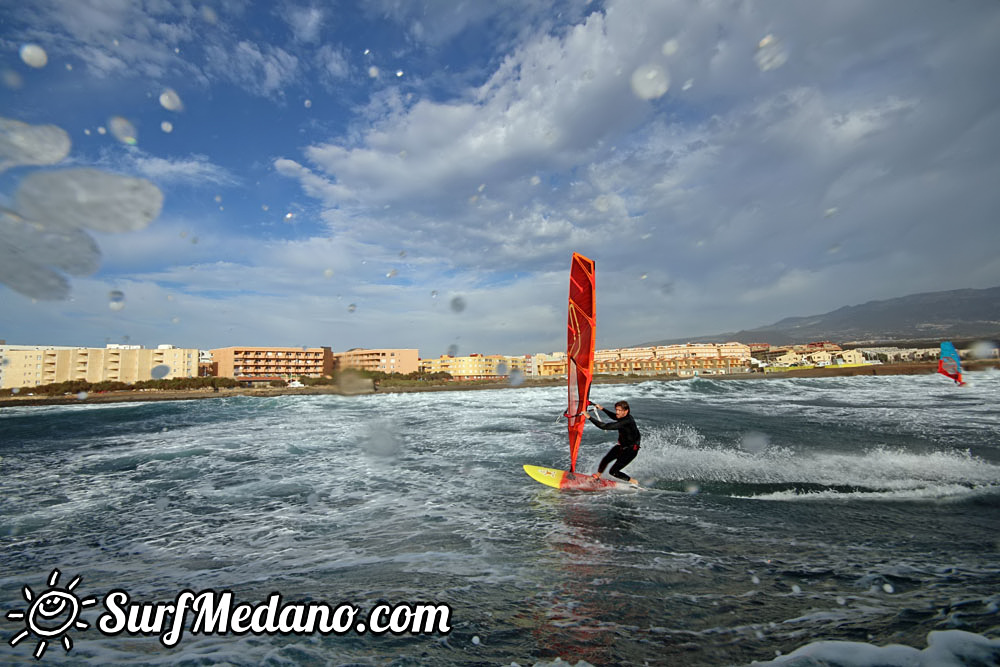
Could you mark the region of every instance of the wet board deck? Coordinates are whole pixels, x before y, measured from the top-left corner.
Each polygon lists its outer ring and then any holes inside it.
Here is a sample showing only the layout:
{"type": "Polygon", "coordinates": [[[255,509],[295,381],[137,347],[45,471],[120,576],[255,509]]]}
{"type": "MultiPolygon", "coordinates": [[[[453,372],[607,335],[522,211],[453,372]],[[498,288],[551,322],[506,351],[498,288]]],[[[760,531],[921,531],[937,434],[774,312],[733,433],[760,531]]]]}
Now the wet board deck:
{"type": "Polygon", "coordinates": [[[630,489],[638,487],[629,483],[615,481],[603,478],[597,479],[589,475],[525,464],[523,468],[528,475],[537,481],[545,485],[562,490],[593,491],[598,491],[614,489],[630,489]]]}

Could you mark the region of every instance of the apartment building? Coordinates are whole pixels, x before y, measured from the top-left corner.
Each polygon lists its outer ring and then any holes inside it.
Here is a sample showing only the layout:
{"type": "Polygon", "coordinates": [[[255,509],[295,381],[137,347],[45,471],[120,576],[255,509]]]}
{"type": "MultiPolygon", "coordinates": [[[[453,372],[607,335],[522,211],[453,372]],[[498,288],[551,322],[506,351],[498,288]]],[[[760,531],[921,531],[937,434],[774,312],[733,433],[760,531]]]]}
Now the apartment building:
{"type": "Polygon", "coordinates": [[[529,365],[529,357],[521,356],[489,355],[474,354],[465,356],[443,355],[437,359],[420,359],[420,370],[427,373],[442,372],[448,373],[457,380],[494,379],[508,377],[513,373],[518,373],[524,376],[529,365]]]}
{"type": "MultiPolygon", "coordinates": [[[[745,344],[731,342],[718,344],[704,344],[698,343],[663,346],[595,350],[594,374],[645,375],[673,374],[683,376],[719,374],[748,371],[751,365],[750,348],[745,344]]],[[[539,366],[541,377],[561,375],[566,374],[567,363],[564,357],[546,357],[539,366]]]]}
{"type": "Polygon", "coordinates": [[[333,375],[334,359],[331,347],[306,348],[302,347],[252,347],[240,346],[215,349],[211,349],[212,361],[216,375],[241,380],[249,380],[265,378],[290,380],[300,377],[320,377],[333,375]]]}
{"type": "Polygon", "coordinates": [[[197,377],[199,353],[198,349],[176,348],[171,345],[161,345],[154,349],[145,349],[140,346],[125,346],[112,344],[104,348],[17,346],[3,346],[3,372],[0,384],[2,388],[30,387],[67,381],[80,380],[91,382],[116,381],[131,384],[142,380],[197,377]]]}
{"type": "Polygon", "coordinates": [[[356,348],[343,352],[334,353],[334,364],[337,369],[351,368],[388,373],[394,373],[407,374],[419,371],[420,367],[419,349],[369,349],[356,348]]]}

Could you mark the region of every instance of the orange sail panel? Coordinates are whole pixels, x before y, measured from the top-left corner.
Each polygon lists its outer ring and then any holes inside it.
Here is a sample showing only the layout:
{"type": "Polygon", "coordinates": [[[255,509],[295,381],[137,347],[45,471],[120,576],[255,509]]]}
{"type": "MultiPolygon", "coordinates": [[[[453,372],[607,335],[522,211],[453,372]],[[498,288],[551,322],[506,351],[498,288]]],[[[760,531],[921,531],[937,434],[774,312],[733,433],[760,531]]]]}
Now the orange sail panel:
{"type": "Polygon", "coordinates": [[[589,402],[589,393],[592,379],[595,344],[595,265],[593,261],[579,254],[573,253],[569,284],[567,350],[568,396],[568,407],[565,415],[568,419],[570,458],[570,471],[574,472],[583,431],[587,420],[586,413],[589,402]]]}

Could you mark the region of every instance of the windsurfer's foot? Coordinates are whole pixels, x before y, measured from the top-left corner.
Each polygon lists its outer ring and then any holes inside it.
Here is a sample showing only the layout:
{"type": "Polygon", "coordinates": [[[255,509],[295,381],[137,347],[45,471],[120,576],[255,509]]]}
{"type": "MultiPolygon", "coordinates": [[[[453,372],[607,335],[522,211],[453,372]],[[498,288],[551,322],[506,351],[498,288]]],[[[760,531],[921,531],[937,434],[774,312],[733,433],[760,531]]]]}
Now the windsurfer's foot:
{"type": "Polygon", "coordinates": [[[601,475],[601,473],[597,472],[599,473],[595,473],[591,476],[595,479],[599,479],[601,475]]]}
{"type": "Polygon", "coordinates": [[[634,478],[630,478],[629,483],[636,486],[640,485],[638,480],[634,478]]]}

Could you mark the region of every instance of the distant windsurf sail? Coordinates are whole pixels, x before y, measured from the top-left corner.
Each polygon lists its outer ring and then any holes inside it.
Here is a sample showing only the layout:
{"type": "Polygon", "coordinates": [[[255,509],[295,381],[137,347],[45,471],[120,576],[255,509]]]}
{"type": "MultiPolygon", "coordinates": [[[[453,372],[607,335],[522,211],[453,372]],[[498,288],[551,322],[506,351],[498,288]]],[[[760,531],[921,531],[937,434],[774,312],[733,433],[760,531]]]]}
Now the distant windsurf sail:
{"type": "Polygon", "coordinates": [[[941,343],[938,367],[938,372],[952,379],[959,385],[964,385],[962,378],[960,357],[956,349],[952,343],[946,341],[941,343]]]}
{"type": "Polygon", "coordinates": [[[570,472],[574,472],[583,431],[587,420],[586,413],[589,403],[589,393],[592,380],[595,343],[595,265],[593,261],[575,252],[572,257],[569,286],[567,347],[568,407],[565,415],[568,419],[570,458],[570,472]]]}

